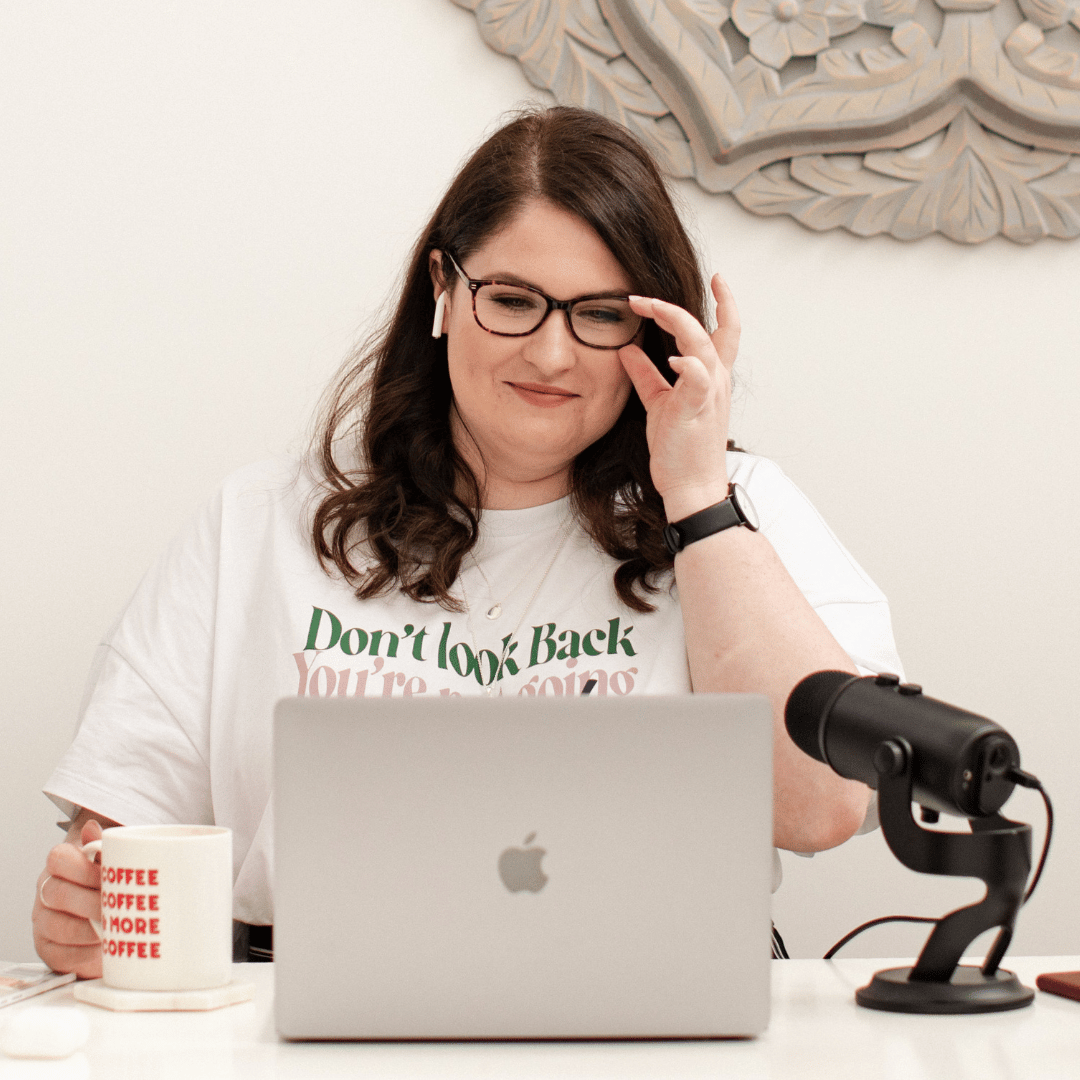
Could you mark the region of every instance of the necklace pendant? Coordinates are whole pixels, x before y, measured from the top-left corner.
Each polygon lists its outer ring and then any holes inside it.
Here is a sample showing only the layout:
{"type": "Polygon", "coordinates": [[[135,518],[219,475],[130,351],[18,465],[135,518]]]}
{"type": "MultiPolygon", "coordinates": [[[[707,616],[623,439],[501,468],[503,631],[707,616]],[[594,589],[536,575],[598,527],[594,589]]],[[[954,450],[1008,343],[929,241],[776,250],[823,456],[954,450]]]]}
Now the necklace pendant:
{"type": "Polygon", "coordinates": [[[500,603],[496,603],[486,611],[486,618],[490,620],[496,620],[502,615],[502,607],[500,603]]]}

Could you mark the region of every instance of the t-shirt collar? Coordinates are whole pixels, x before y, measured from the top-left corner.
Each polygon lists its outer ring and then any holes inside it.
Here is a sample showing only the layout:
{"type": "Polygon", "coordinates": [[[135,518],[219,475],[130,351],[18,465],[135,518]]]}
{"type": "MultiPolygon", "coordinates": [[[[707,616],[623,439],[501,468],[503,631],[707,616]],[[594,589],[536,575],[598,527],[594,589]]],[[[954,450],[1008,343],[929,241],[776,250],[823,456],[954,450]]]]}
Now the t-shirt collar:
{"type": "Polygon", "coordinates": [[[558,527],[567,521],[570,515],[569,495],[555,501],[528,508],[513,510],[483,510],[480,519],[480,532],[482,537],[500,538],[542,533],[558,527]]]}

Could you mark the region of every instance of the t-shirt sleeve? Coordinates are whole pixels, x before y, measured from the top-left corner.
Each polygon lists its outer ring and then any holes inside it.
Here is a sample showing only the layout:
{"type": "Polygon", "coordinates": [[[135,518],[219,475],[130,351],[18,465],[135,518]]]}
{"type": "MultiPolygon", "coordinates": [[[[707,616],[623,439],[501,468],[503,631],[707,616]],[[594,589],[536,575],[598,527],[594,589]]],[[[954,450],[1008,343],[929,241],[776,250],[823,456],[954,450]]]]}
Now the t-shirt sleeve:
{"type": "Polygon", "coordinates": [[[220,501],[218,497],[190,522],[149,571],[97,652],[74,741],[45,785],[46,794],[69,813],[72,805],[85,807],[125,824],[213,823],[209,762],[209,720],[220,536],[220,501]]]}
{"type": "Polygon", "coordinates": [[[731,479],[744,487],[759,514],[761,531],[768,539],[805,597],[863,675],[887,671],[904,675],[895,644],[888,603],[884,595],[843,546],[808,499],[774,462],[748,454],[732,453],[728,455],[731,479]]]}

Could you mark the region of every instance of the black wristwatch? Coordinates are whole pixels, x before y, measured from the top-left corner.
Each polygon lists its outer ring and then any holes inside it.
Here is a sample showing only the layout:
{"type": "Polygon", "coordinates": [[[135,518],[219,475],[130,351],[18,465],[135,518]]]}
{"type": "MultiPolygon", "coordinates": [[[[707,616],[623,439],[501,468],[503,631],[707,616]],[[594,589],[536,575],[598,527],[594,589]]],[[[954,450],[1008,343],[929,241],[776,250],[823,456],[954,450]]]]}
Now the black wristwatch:
{"type": "Polygon", "coordinates": [[[755,532],[759,527],[759,519],[746,491],[740,485],[733,483],[729,485],[729,494],[727,499],[688,516],[674,523],[670,523],[663,529],[663,538],[668,551],[674,556],[689,544],[734,526],[744,526],[755,532]]]}

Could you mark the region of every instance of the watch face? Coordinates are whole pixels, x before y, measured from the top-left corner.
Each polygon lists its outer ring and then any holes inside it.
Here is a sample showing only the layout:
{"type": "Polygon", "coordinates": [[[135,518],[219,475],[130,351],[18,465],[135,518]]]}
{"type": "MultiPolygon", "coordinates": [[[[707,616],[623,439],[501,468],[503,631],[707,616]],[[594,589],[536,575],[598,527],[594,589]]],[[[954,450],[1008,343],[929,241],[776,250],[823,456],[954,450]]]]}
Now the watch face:
{"type": "Polygon", "coordinates": [[[734,503],[740,516],[751,530],[758,531],[760,523],[757,513],[744,488],[736,483],[731,485],[730,497],[734,503]]]}

